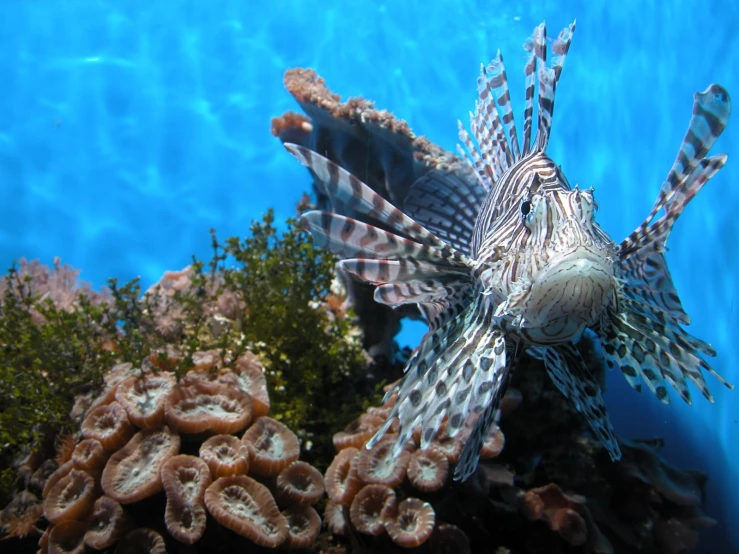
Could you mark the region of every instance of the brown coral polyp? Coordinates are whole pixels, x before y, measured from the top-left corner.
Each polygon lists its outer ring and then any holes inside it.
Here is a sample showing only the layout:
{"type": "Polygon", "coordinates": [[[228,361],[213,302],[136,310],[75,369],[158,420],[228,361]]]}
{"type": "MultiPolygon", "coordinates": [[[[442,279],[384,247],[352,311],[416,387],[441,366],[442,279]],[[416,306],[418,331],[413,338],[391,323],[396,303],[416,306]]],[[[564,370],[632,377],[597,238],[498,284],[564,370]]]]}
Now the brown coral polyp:
{"type": "Polygon", "coordinates": [[[360,451],[357,463],[357,470],[359,478],[365,483],[370,483],[386,485],[392,487],[399,485],[404,480],[410,457],[408,450],[404,449],[397,455],[393,455],[393,449],[395,441],[393,437],[387,437],[369,450],[364,448],[360,451]]]}
{"type": "Polygon", "coordinates": [[[388,485],[370,484],[361,489],[355,496],[350,507],[350,521],[359,532],[370,535],[380,535],[385,529],[385,521],[395,508],[396,498],[395,492],[388,485]]]}
{"type": "Polygon", "coordinates": [[[339,450],[350,447],[359,448],[364,447],[367,442],[384,423],[384,419],[376,415],[363,414],[351,423],[341,432],[334,434],[333,441],[335,448],[339,450]]]}
{"type": "Polygon", "coordinates": [[[139,432],[120,450],[113,454],[106,464],[101,480],[102,487],[106,494],[122,504],[136,502],[154,494],[162,489],[160,474],[161,466],[171,457],[178,453],[180,444],[180,436],[171,431],[167,426],[156,429],[145,429],[139,432]]]}
{"type": "Polygon", "coordinates": [[[285,517],[281,515],[271,494],[266,487],[246,476],[231,476],[217,479],[206,491],[204,500],[208,510],[219,523],[235,532],[248,538],[257,545],[275,548],[286,540],[288,533],[288,525],[285,517]]]}
{"type": "Polygon", "coordinates": [[[482,446],[480,457],[483,459],[491,459],[500,455],[504,448],[505,444],[505,437],[502,431],[498,425],[493,425],[488,434],[482,446]]]}
{"type": "Polygon", "coordinates": [[[317,538],[321,528],[321,518],[312,506],[305,504],[299,504],[289,507],[281,513],[286,519],[288,527],[288,534],[284,546],[288,548],[299,549],[305,548],[311,545],[317,538]]]}
{"type": "Polygon", "coordinates": [[[48,477],[43,486],[42,497],[47,498],[51,489],[54,485],[71,471],[74,467],[72,460],[70,460],[60,466],[54,471],[48,477]]]}
{"type": "MultiPolygon", "coordinates": [[[[246,352],[237,359],[232,369],[228,371],[227,375],[234,380],[238,388],[250,396],[252,400],[253,408],[253,418],[256,419],[265,415],[269,412],[270,406],[270,401],[267,388],[266,379],[263,366],[252,352],[246,352]]],[[[222,375],[226,375],[225,370],[222,375]]]]}
{"type": "Polygon", "coordinates": [[[84,519],[92,508],[95,496],[95,483],[93,478],[82,470],[73,469],[52,486],[44,502],[44,514],[51,523],[59,523],[63,521],[84,519]]]}
{"type": "Polygon", "coordinates": [[[48,537],[48,552],[51,554],[84,554],[85,550],[84,536],[87,527],[86,523],[74,520],[64,521],[52,527],[48,537]]]}
{"type": "Polygon", "coordinates": [[[362,484],[357,474],[356,465],[356,459],[358,456],[358,449],[350,447],[342,450],[338,453],[327,469],[325,476],[325,485],[326,491],[330,499],[339,504],[349,505],[362,484]]]}
{"type": "Polygon", "coordinates": [[[188,544],[192,544],[201,538],[206,528],[207,517],[204,505],[204,499],[205,491],[212,482],[210,471],[207,464],[198,457],[187,455],[177,455],[166,461],[161,467],[161,478],[167,499],[165,514],[165,521],[168,531],[176,540],[188,544]]]}
{"type": "Polygon", "coordinates": [[[72,461],[75,468],[93,473],[101,471],[105,464],[108,458],[108,454],[98,440],[90,438],[91,439],[83,439],[75,448],[72,455],[72,461]]]}
{"type": "Polygon", "coordinates": [[[113,554],[167,554],[165,542],[162,536],[154,530],[146,528],[140,528],[129,532],[119,543],[113,554]]]}
{"type": "Polygon", "coordinates": [[[277,478],[276,485],[276,495],[279,504],[285,506],[297,504],[314,504],[322,498],[324,493],[324,481],[323,477],[319,471],[308,463],[300,461],[296,461],[281,471],[277,478]]]}
{"type": "Polygon", "coordinates": [[[168,400],[166,412],[167,423],[173,429],[183,433],[194,434],[206,432],[227,434],[240,431],[248,425],[252,417],[252,402],[248,395],[238,390],[231,389],[222,384],[202,381],[195,381],[188,384],[181,384],[175,387],[168,400]]]}
{"type": "Polygon", "coordinates": [[[470,540],[463,530],[453,524],[438,522],[430,540],[431,549],[434,554],[448,553],[459,554],[471,554],[470,540]]]}
{"type": "Polygon", "coordinates": [[[116,401],[109,404],[99,406],[88,413],[82,425],[82,434],[85,439],[97,439],[105,449],[113,451],[118,449],[128,442],[135,432],[135,428],[130,422],[125,409],[116,401]]]}
{"type": "Polygon", "coordinates": [[[270,477],[275,477],[286,467],[298,459],[300,452],[299,443],[295,434],[283,424],[271,418],[264,416],[255,421],[253,425],[244,433],[242,440],[249,447],[251,471],[256,475],[270,477]]]}
{"type": "Polygon", "coordinates": [[[411,455],[407,473],[408,479],[413,487],[423,492],[431,492],[436,491],[443,487],[447,480],[449,468],[449,462],[446,456],[438,449],[433,446],[426,449],[416,451],[411,455]]]}
{"type": "Polygon", "coordinates": [[[324,522],[331,533],[335,535],[345,536],[347,533],[349,528],[348,517],[349,508],[346,506],[338,503],[333,500],[329,499],[326,504],[324,511],[324,522]]]}
{"type": "Polygon", "coordinates": [[[133,527],[133,523],[118,502],[107,496],[102,496],[95,501],[92,514],[85,533],[84,542],[90,547],[97,550],[103,550],[112,546],[126,533],[133,527]]]}
{"type": "Polygon", "coordinates": [[[213,478],[225,477],[232,475],[242,475],[248,473],[249,463],[249,455],[247,446],[237,438],[232,435],[220,434],[211,437],[204,441],[199,450],[200,458],[207,463],[213,478]]]}
{"type": "Polygon", "coordinates": [[[587,541],[587,524],[580,513],[585,507],[585,498],[578,495],[565,494],[557,484],[551,483],[544,486],[532,489],[521,495],[518,506],[521,513],[530,521],[543,520],[553,531],[558,532],[565,541],[574,546],[581,546],[587,541]]]}
{"type": "Polygon", "coordinates": [[[435,512],[429,503],[416,498],[407,498],[398,505],[394,516],[388,519],[385,525],[387,531],[394,543],[404,548],[415,548],[426,542],[433,532],[435,524],[435,512]]]}
{"type": "Polygon", "coordinates": [[[117,387],[115,395],[116,400],[125,410],[130,421],[140,428],[147,428],[161,426],[164,422],[164,416],[167,400],[175,385],[175,378],[171,373],[165,372],[154,374],[148,373],[142,377],[132,376],[125,379],[117,387]]]}

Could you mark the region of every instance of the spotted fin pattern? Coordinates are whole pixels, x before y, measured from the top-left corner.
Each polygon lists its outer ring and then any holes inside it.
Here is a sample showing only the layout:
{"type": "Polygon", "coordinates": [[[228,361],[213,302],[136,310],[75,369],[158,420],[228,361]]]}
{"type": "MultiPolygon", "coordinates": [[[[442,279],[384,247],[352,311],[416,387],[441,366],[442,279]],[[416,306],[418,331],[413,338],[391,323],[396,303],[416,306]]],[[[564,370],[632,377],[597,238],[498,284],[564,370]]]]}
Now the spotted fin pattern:
{"type": "Polygon", "coordinates": [[[621,451],[610,421],[601,395],[600,386],[590,373],[585,363],[576,347],[572,343],[553,346],[546,346],[530,347],[528,351],[538,358],[543,360],[548,374],[552,381],[560,392],[571,400],[576,409],[583,414],[594,434],[607,449],[612,460],[617,460],[621,458],[621,451]]]}
{"type": "Polygon", "coordinates": [[[622,280],[620,311],[610,310],[610,324],[603,327],[602,338],[608,366],[618,365],[631,386],[638,390],[640,377],[662,403],[670,403],[666,384],[671,385],[686,403],[692,403],[686,381],[692,381],[707,400],[713,401],[702,374],[703,369],[729,388],[734,388],[710,367],[703,357],[717,355],[711,345],[687,333],[682,327],[690,322],[672,282],[664,255],[666,242],[675,223],[687,205],[710,179],[722,168],[728,158],[724,155],[704,157],[726,126],[730,112],[729,94],[720,85],[712,84],[705,92],[695,94],[692,118],[676,159],[649,214],[642,224],[619,245],[617,251],[619,276],[622,280]],[[656,217],[662,209],[663,215],[656,217]]]}
{"type": "Polygon", "coordinates": [[[448,416],[447,431],[451,437],[459,432],[470,414],[481,414],[463,450],[470,462],[457,464],[455,479],[466,479],[475,468],[488,429],[494,413],[504,393],[508,368],[505,336],[493,325],[491,312],[482,299],[474,302],[457,318],[451,320],[437,330],[429,332],[410,361],[404,380],[386,395],[386,399],[398,392],[398,399],[385,424],[368,443],[367,447],[372,448],[382,437],[397,416],[400,423],[399,436],[393,449],[396,456],[408,441],[414,428],[421,426],[421,449],[428,447],[438,431],[444,417],[448,416]]]}

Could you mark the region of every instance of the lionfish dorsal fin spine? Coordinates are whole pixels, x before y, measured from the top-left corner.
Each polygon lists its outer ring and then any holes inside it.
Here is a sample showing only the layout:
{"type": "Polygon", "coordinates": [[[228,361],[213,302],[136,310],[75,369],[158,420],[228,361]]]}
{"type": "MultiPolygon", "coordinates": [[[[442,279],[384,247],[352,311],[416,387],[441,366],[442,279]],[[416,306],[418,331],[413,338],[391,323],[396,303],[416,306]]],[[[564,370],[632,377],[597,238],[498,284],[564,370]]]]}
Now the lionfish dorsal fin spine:
{"type": "Polygon", "coordinates": [[[550,135],[556,86],[571,42],[575,26],[574,22],[559,33],[552,46],[553,56],[551,68],[547,68],[547,41],[545,24],[541,23],[523,46],[529,53],[524,70],[525,80],[525,98],[523,140],[520,145],[513,113],[507,75],[500,50],[487,67],[483,65],[478,80],[478,98],[475,112],[470,114],[470,135],[459,122],[460,154],[469,160],[484,188],[489,189],[513,166],[523,158],[532,154],[545,151],[550,135]],[[537,132],[533,137],[535,95],[537,98],[537,132]]]}
{"type": "Polygon", "coordinates": [[[486,86],[488,90],[497,100],[498,111],[505,131],[509,138],[509,143],[512,161],[520,159],[521,155],[510,95],[508,82],[502,54],[499,50],[496,56],[483,71],[486,78],[486,86]]]}
{"type": "Polygon", "coordinates": [[[525,82],[524,132],[523,145],[523,155],[525,156],[531,152],[531,142],[533,122],[534,99],[537,68],[542,57],[545,64],[546,48],[546,37],[545,24],[543,21],[535,30],[533,35],[524,43],[524,48],[530,53],[526,64],[524,68],[525,82]]]}

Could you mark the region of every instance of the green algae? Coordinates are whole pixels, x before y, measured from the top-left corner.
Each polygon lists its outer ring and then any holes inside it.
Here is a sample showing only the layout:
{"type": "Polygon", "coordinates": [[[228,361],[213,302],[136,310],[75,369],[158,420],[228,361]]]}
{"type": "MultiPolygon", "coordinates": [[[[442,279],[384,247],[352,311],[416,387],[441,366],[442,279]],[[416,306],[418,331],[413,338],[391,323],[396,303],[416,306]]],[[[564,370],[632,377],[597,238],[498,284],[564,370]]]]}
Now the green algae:
{"type": "Polygon", "coordinates": [[[331,435],[342,428],[378,396],[356,395],[356,383],[367,362],[352,317],[336,317],[324,305],[334,274],[335,258],[313,246],[309,236],[290,220],[284,233],[277,232],[272,211],[251,226],[251,235],[244,239],[233,237],[221,243],[212,230],[213,257],[206,262],[194,259],[188,271],[189,285],[163,295],[160,286],[144,294],[138,279],[121,285],[113,278],[104,294],[76,291],[73,306],[60,307],[43,295],[29,293],[29,276],[23,277],[16,266],[9,271],[0,308],[0,468],[0,506],[4,505],[19,481],[11,462],[28,449],[53,457],[53,437],[78,430],[69,415],[78,395],[97,392],[102,386],[104,373],[116,363],[129,362],[136,367],[147,367],[145,360],[158,351],[156,366],[169,368],[180,378],[193,364],[194,353],[213,349],[231,361],[247,350],[255,352],[265,366],[271,405],[270,415],[290,426],[302,441],[306,460],[324,468],[334,456],[331,435]],[[170,360],[167,350],[182,354],[170,360]]]}

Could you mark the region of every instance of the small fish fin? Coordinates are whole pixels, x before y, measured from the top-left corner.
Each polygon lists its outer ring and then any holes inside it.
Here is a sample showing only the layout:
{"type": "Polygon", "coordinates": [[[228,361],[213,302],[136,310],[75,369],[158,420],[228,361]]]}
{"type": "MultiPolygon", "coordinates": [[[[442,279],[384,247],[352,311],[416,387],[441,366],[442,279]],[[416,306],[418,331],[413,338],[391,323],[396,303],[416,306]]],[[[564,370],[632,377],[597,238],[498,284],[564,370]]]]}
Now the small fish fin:
{"type": "Polygon", "coordinates": [[[578,350],[571,344],[563,344],[555,346],[537,347],[543,356],[547,372],[553,383],[562,394],[571,400],[576,409],[584,415],[590,427],[594,434],[608,451],[612,460],[619,460],[621,456],[621,451],[610,421],[602,398],[599,384],[590,373],[578,350]]]}
{"type": "Polygon", "coordinates": [[[632,311],[610,314],[610,324],[604,330],[603,345],[608,366],[618,364],[624,375],[633,387],[637,389],[638,377],[641,377],[658,399],[665,404],[670,402],[665,380],[677,391],[686,403],[692,403],[686,380],[692,381],[708,401],[713,401],[702,374],[702,370],[707,371],[729,388],[734,388],[714,370],[701,356],[712,356],[716,353],[711,346],[687,333],[678,325],[663,325],[632,311]]]}
{"type": "Polygon", "coordinates": [[[395,233],[405,236],[421,244],[435,247],[451,257],[460,256],[452,248],[382,197],[350,173],[331,161],[317,153],[296,144],[286,143],[285,148],[314,173],[325,189],[326,193],[333,201],[338,200],[347,208],[374,220],[387,227],[395,233]]]}
{"type": "MultiPolygon", "coordinates": [[[[712,84],[702,93],[694,94],[693,115],[677,156],[660,191],[652,209],[641,225],[626,238],[618,247],[620,261],[624,262],[652,243],[657,243],[658,250],[663,251],[665,243],[671,231],[672,227],[687,205],[710,179],[722,168],[726,161],[726,154],[705,158],[707,153],[726,126],[730,112],[730,101],[728,93],[720,85],[712,84]],[[659,211],[664,208],[665,214],[656,221],[652,222],[659,211]]],[[[634,268],[626,265],[625,272],[634,268]]]]}
{"type": "Polygon", "coordinates": [[[620,278],[623,282],[622,296],[640,304],[660,321],[663,317],[686,325],[690,323],[690,319],[683,307],[674,285],[669,271],[664,253],[664,245],[652,241],[641,248],[638,253],[619,264],[620,278]]]}
{"type": "Polygon", "coordinates": [[[542,67],[539,71],[538,79],[539,83],[538,131],[535,142],[537,151],[544,152],[548,143],[554,107],[555,77],[554,69],[542,67]]]}
{"type": "Polygon", "coordinates": [[[460,154],[469,160],[484,188],[489,189],[516,162],[533,151],[544,152],[550,135],[556,85],[561,73],[575,27],[575,22],[559,33],[552,46],[554,56],[552,68],[546,67],[546,28],[544,23],[539,25],[523,47],[530,53],[524,69],[525,79],[525,96],[523,154],[520,146],[514,119],[507,76],[500,51],[486,68],[483,64],[478,81],[478,96],[475,112],[470,114],[471,136],[459,122],[460,154]],[[538,126],[537,135],[532,144],[533,116],[537,77],[539,82],[538,101],[538,126]]]}
{"type": "Polygon", "coordinates": [[[442,301],[449,294],[446,288],[437,285],[411,284],[408,283],[402,284],[389,283],[378,286],[375,290],[374,295],[374,300],[379,303],[391,306],[395,308],[401,305],[413,303],[422,304],[436,303],[442,301]]]}
{"type": "MultiPolygon", "coordinates": [[[[486,89],[491,96],[497,100],[497,111],[499,112],[502,123],[509,140],[510,151],[514,162],[521,158],[520,147],[514,120],[512,105],[510,99],[509,87],[505,68],[502,55],[499,50],[497,55],[483,71],[481,78],[484,77],[486,89]]],[[[481,86],[478,83],[478,92],[481,86]]]]}
{"type": "MultiPolygon", "coordinates": [[[[495,414],[498,408],[499,400],[495,403],[491,402],[485,409],[476,422],[469,436],[466,441],[456,465],[453,477],[454,481],[466,481],[475,471],[478,465],[483,446],[491,426],[495,420],[495,414]]],[[[507,376],[503,375],[500,380],[507,381],[507,376]]],[[[502,398],[504,390],[497,395],[502,398]]]]}
{"type": "Polygon", "coordinates": [[[470,302],[472,295],[475,294],[475,289],[466,283],[444,288],[448,295],[442,297],[438,297],[431,302],[420,303],[419,308],[427,322],[431,330],[435,330],[443,325],[451,319],[456,317],[470,302]]]}
{"type": "Polygon", "coordinates": [[[572,39],[576,26],[576,21],[573,21],[568,27],[562,30],[552,44],[552,52],[554,55],[552,59],[552,68],[554,71],[555,88],[561,74],[566,57],[571,44],[572,39]]]}
{"type": "Polygon", "coordinates": [[[487,192],[470,170],[455,172],[436,169],[429,172],[414,182],[402,204],[404,210],[409,216],[456,249],[464,254],[469,255],[476,219],[487,192]]]}
{"type": "Polygon", "coordinates": [[[662,187],[662,192],[666,199],[666,203],[668,207],[678,199],[669,194],[680,187],[687,177],[691,174],[713,145],[724,129],[727,124],[731,109],[729,94],[724,88],[716,84],[712,84],[703,93],[695,93],[694,97],[693,112],[688,130],[683,140],[675,161],[662,187]]]}

